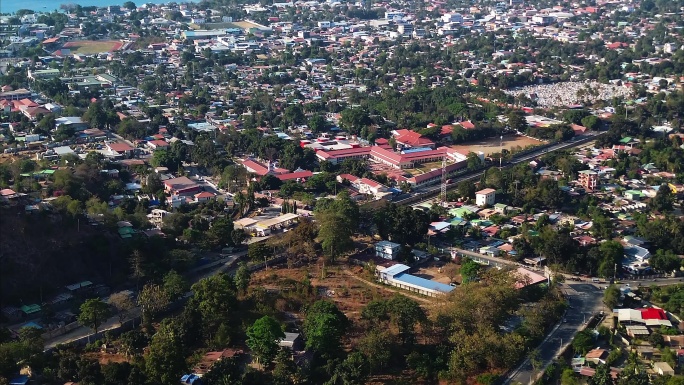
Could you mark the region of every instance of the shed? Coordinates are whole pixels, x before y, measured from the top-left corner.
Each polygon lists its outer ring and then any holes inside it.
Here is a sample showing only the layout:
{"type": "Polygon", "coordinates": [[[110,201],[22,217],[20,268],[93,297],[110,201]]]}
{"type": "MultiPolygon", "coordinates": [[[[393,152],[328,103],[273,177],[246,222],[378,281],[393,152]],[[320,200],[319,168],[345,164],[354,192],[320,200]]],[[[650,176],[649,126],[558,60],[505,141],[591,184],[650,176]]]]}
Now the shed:
{"type": "Polygon", "coordinates": [[[303,347],[303,341],[299,333],[293,333],[285,332],[285,337],[279,341],[279,346],[282,348],[286,348],[293,351],[301,351],[303,347]]]}

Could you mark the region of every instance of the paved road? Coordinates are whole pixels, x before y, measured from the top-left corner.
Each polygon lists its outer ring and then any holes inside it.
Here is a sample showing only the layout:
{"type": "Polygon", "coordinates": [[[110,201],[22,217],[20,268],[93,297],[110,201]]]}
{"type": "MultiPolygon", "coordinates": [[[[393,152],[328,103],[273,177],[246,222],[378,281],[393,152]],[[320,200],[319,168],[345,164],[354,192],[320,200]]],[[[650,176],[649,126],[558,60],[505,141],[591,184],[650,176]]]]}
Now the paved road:
{"type": "MultiPolygon", "coordinates": [[[[528,358],[506,377],[503,385],[519,383],[524,384],[530,384],[532,377],[544,370],[562,352],[562,348],[568,346],[579,331],[583,329],[592,316],[597,315],[602,311],[608,315],[613,309],[607,309],[603,303],[603,289],[607,284],[601,284],[584,281],[568,281],[562,285],[562,290],[568,300],[569,307],[563,319],[546,337],[537,348],[541,365],[535,372],[528,358]]],[[[520,266],[517,263],[503,259],[484,255],[463,249],[453,248],[458,254],[470,257],[480,262],[499,267],[508,266],[520,266]]],[[[683,278],[660,278],[655,281],[651,279],[633,280],[621,280],[618,285],[622,287],[627,286],[635,288],[640,285],[647,286],[655,285],[662,286],[684,283],[683,278]]],[[[566,279],[573,275],[565,274],[566,279]]]]}
{"type": "MultiPolygon", "coordinates": [[[[595,284],[587,282],[577,282],[571,281],[563,284],[563,291],[568,299],[569,307],[564,318],[564,322],[559,323],[547,336],[537,348],[541,365],[535,372],[528,358],[515,370],[511,372],[503,384],[506,385],[518,383],[525,384],[531,384],[532,376],[545,369],[562,351],[562,347],[567,347],[577,333],[584,328],[586,322],[594,315],[598,314],[602,311],[608,315],[613,309],[607,309],[603,303],[603,292],[602,288],[607,284],[595,284]]],[[[628,284],[632,287],[636,287],[640,284],[647,286],[655,285],[662,286],[677,284],[683,281],[679,278],[663,278],[656,281],[648,280],[623,280],[618,285],[623,287],[628,284]]]]}
{"type": "MultiPolygon", "coordinates": [[[[222,272],[226,272],[230,273],[231,269],[234,268],[234,263],[238,258],[247,254],[247,251],[240,251],[218,261],[214,262],[212,266],[203,266],[193,271],[187,272],[192,275],[189,279],[190,283],[196,282],[202,279],[222,272]]],[[[80,326],[75,329],[63,335],[55,337],[45,341],[45,350],[49,350],[54,348],[58,345],[72,342],[83,338],[93,334],[90,328],[80,326]]],[[[121,324],[117,314],[109,319],[100,326],[99,331],[105,331],[118,328],[121,324]]],[[[126,320],[134,319],[138,318],[141,314],[139,307],[135,307],[130,313],[126,320]]],[[[186,296],[192,295],[192,292],[187,292],[186,296]]]]}

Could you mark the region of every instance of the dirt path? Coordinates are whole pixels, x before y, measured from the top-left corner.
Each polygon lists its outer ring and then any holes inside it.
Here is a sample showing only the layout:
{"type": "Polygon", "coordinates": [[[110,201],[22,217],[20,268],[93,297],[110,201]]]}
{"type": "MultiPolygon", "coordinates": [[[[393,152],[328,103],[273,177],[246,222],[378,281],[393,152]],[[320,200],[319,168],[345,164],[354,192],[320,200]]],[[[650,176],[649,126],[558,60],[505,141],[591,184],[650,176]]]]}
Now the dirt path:
{"type": "Polygon", "coordinates": [[[365,284],[382,290],[389,291],[395,293],[399,293],[405,296],[413,299],[420,302],[431,304],[433,304],[433,301],[430,301],[428,298],[414,295],[409,292],[393,290],[388,286],[383,285],[376,283],[371,282],[358,276],[349,270],[345,266],[342,270],[345,274],[365,284]]]}

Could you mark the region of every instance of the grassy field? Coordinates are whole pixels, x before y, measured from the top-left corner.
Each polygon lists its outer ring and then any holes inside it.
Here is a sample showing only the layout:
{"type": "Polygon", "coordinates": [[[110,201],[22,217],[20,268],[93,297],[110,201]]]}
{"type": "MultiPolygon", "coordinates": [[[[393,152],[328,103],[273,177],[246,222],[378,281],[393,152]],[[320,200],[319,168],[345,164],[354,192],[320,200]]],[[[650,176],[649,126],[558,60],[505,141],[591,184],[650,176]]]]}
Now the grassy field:
{"type": "Polygon", "coordinates": [[[68,42],[63,45],[63,48],[67,48],[71,50],[72,53],[83,54],[96,54],[106,52],[111,52],[115,51],[119,49],[123,46],[123,43],[119,41],[102,41],[83,40],[79,41],[74,41],[68,42]]]}
{"type": "Polygon", "coordinates": [[[499,153],[501,146],[506,150],[510,150],[517,147],[524,148],[528,146],[535,146],[544,144],[544,142],[539,140],[523,136],[515,135],[505,135],[502,142],[498,137],[481,140],[468,143],[450,146],[452,148],[466,152],[482,152],[487,156],[494,153],[499,153]]]}

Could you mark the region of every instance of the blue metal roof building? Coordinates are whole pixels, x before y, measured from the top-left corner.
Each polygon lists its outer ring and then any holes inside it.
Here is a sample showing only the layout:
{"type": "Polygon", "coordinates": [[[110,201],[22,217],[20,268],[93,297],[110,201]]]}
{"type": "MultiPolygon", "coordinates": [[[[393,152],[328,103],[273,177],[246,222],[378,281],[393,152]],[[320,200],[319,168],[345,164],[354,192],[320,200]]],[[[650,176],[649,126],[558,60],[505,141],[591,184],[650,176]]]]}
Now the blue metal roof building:
{"type": "Polygon", "coordinates": [[[381,282],[403,289],[413,292],[432,297],[436,297],[450,292],[456,288],[449,285],[426,279],[406,273],[411,267],[401,264],[397,264],[386,268],[378,267],[378,275],[381,282]]]}

